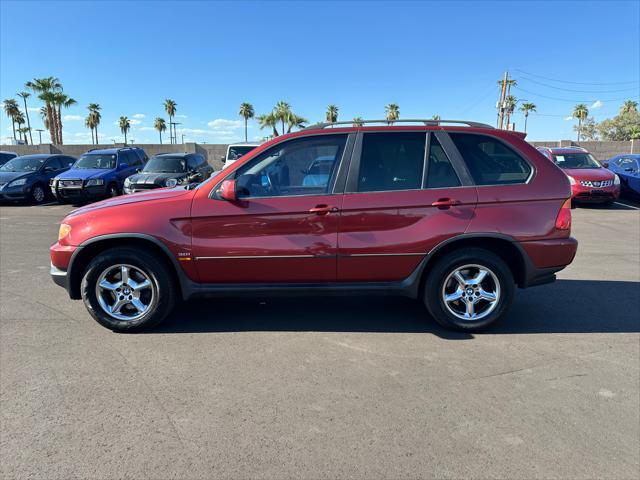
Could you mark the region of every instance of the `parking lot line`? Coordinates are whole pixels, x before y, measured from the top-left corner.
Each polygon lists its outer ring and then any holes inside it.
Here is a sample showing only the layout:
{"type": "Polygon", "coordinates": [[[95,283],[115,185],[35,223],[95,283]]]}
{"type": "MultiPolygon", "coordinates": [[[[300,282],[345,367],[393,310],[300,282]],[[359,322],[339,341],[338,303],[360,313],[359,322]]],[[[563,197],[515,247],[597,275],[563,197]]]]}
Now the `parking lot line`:
{"type": "Polygon", "coordinates": [[[632,205],[627,204],[620,202],[614,202],[615,204],[626,207],[637,210],[640,210],[640,208],[632,205]]]}

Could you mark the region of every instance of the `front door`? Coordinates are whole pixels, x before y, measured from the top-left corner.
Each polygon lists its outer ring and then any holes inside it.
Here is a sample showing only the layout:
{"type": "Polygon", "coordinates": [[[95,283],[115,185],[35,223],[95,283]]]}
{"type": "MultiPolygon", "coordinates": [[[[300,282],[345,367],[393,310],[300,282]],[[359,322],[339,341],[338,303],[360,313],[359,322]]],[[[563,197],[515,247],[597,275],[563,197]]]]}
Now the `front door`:
{"type": "Polygon", "coordinates": [[[464,232],[472,218],[477,200],[477,193],[468,176],[447,154],[443,145],[450,142],[444,133],[431,133],[423,131],[365,132],[357,141],[343,202],[339,235],[338,282],[355,282],[399,281],[408,277],[432,248],[445,239],[464,232]]]}
{"type": "Polygon", "coordinates": [[[225,178],[237,180],[238,200],[231,202],[221,199],[215,187],[209,196],[196,196],[192,209],[192,253],[201,283],[300,283],[332,282],[336,280],[337,235],[342,193],[333,193],[340,164],[347,151],[347,134],[324,134],[288,140],[275,145],[242,165],[225,178]]]}

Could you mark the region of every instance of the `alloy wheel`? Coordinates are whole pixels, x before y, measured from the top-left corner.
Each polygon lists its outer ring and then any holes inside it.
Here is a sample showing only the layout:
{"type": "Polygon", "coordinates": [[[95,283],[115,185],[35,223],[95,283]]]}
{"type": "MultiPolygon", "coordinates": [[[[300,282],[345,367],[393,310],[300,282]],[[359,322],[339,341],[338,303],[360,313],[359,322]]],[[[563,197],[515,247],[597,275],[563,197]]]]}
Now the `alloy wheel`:
{"type": "Polygon", "coordinates": [[[156,304],[158,295],[156,288],[149,275],[138,267],[126,264],[119,264],[108,267],[100,275],[96,283],[95,292],[99,305],[106,314],[118,320],[131,321],[137,320],[150,310],[156,304]]]}
{"type": "Polygon", "coordinates": [[[446,277],[442,289],[442,300],[449,313],[462,320],[469,321],[479,320],[489,315],[498,305],[501,293],[500,284],[496,275],[487,267],[475,264],[470,264],[457,267],[446,277]]]}
{"type": "Polygon", "coordinates": [[[44,191],[40,186],[36,185],[33,189],[32,193],[34,201],[37,203],[42,203],[40,202],[44,201],[45,196],[45,192],[44,191]]]}

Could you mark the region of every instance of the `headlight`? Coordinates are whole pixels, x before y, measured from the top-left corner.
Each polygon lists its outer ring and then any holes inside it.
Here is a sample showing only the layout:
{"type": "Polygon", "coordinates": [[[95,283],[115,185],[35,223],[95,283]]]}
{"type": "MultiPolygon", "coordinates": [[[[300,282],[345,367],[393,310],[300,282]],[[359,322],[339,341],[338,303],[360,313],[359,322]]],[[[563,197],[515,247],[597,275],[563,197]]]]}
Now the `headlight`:
{"type": "Polygon", "coordinates": [[[60,224],[58,236],[58,241],[67,236],[71,231],[71,226],[67,224],[63,223],[61,224],[60,224]]]}
{"type": "Polygon", "coordinates": [[[24,185],[26,184],[26,178],[22,178],[11,182],[6,186],[8,187],[12,187],[24,185]]]}
{"type": "Polygon", "coordinates": [[[126,187],[130,186],[131,182],[130,178],[128,178],[130,177],[126,178],[124,182],[124,186],[126,187]]]}
{"type": "Polygon", "coordinates": [[[614,186],[619,186],[620,184],[620,179],[618,175],[616,174],[614,174],[614,186]]]}
{"type": "Polygon", "coordinates": [[[104,179],[90,179],[86,181],[85,186],[99,186],[104,184],[104,179]]]}
{"type": "Polygon", "coordinates": [[[575,185],[576,183],[575,179],[571,176],[567,175],[568,179],[569,179],[570,185],[575,185]]]}
{"type": "Polygon", "coordinates": [[[170,178],[165,181],[165,186],[168,187],[175,187],[178,183],[178,181],[174,178],[170,178]]]}

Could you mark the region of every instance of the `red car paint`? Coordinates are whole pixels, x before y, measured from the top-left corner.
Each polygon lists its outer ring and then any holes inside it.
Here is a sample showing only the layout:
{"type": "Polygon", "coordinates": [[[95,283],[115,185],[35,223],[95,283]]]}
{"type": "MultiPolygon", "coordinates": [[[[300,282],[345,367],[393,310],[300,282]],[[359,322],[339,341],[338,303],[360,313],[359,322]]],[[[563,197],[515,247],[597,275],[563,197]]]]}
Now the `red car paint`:
{"type": "MultiPolygon", "coordinates": [[[[66,271],[75,250],[88,244],[118,236],[120,242],[143,235],[152,237],[165,247],[188,279],[197,284],[374,282],[402,280],[410,275],[425,257],[452,240],[501,236],[519,244],[533,269],[562,268],[573,260],[577,246],[568,229],[556,229],[556,221],[570,193],[567,179],[556,166],[523,140],[521,134],[486,128],[425,126],[340,127],[328,130],[306,130],[278,137],[247,154],[195,190],[161,189],[102,201],[74,211],[62,221],[71,226],[71,232],[51,247],[51,264],[61,271],[66,271]],[[526,184],[483,186],[262,198],[233,201],[210,197],[211,192],[233,172],[276,144],[300,137],[342,132],[352,134],[396,131],[476,133],[495,137],[511,146],[534,167],[534,173],[526,184]]],[[[72,297],[76,298],[80,275],[70,276],[67,287],[72,297]]]]}

